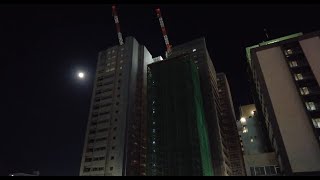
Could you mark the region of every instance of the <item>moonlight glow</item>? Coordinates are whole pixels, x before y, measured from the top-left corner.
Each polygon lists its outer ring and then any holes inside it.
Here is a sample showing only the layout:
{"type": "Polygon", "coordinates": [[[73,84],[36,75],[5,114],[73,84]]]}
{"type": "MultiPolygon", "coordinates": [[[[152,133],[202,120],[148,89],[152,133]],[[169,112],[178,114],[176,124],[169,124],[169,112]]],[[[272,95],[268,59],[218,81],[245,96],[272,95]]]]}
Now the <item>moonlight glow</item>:
{"type": "Polygon", "coordinates": [[[79,72],[78,75],[79,78],[82,79],[83,79],[85,75],[84,74],[83,72],[79,72]]]}

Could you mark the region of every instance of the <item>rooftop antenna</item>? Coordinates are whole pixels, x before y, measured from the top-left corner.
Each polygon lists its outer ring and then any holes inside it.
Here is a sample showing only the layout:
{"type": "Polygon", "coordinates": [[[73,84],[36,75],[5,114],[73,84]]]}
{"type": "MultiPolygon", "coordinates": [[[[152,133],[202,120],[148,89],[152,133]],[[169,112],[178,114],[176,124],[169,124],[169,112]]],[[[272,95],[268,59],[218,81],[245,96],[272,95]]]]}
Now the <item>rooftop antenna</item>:
{"type": "Polygon", "coordinates": [[[172,45],[170,45],[166,30],[163,20],[161,13],[160,8],[157,8],[156,10],[157,16],[159,20],[163,36],[165,41],[166,47],[166,58],[168,58],[168,56],[171,51],[171,49],[172,45]]]}
{"type": "Polygon", "coordinates": [[[116,9],[116,6],[114,5],[112,5],[112,15],[113,15],[116,26],[117,33],[120,46],[121,45],[125,44],[123,42],[122,34],[121,34],[119,21],[116,9]]]}
{"type": "Polygon", "coordinates": [[[269,36],[266,28],[264,28],[264,30],[267,40],[269,40],[269,36]]]}

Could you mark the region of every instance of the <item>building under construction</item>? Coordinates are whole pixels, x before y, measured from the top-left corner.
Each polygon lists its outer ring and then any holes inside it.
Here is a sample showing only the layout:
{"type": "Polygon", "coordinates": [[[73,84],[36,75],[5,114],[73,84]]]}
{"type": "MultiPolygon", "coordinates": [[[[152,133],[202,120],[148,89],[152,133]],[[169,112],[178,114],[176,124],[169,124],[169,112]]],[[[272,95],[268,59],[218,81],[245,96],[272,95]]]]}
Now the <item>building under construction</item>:
{"type": "MultiPolygon", "coordinates": [[[[231,96],[226,77],[222,74],[218,77],[206,47],[206,43],[204,38],[201,38],[179,45],[167,48],[167,52],[168,58],[161,62],[149,65],[148,82],[148,138],[147,171],[148,175],[214,175],[218,176],[239,175],[245,174],[242,156],[237,132],[236,123],[231,96]],[[186,82],[194,72],[190,70],[186,72],[184,63],[166,63],[167,68],[162,68],[161,73],[157,69],[166,61],[182,61],[187,59],[195,64],[198,80],[197,84],[187,83],[186,82]],[[199,137],[205,138],[202,140],[208,140],[209,149],[209,153],[202,153],[208,161],[210,159],[211,172],[206,164],[196,152],[203,152],[203,145],[195,140],[199,137]],[[182,126],[181,123],[190,123],[188,118],[201,114],[204,119],[203,126],[201,130],[195,124],[182,126]],[[189,86],[199,86],[197,94],[195,90],[189,86]],[[174,74],[165,69],[174,68],[174,74]],[[193,165],[186,165],[188,158],[191,158],[189,162],[193,165]],[[191,133],[195,139],[187,138],[191,133]],[[176,142],[175,146],[169,146],[170,143],[176,142]],[[202,113],[196,112],[197,108],[200,108],[202,113]],[[178,153],[176,156],[172,155],[173,152],[178,153]],[[177,86],[180,84],[185,82],[185,85],[177,86]],[[194,97],[198,98],[195,104],[194,97]],[[162,82],[162,84],[156,84],[162,82]]],[[[194,123],[200,120],[193,118],[194,123]]]]}

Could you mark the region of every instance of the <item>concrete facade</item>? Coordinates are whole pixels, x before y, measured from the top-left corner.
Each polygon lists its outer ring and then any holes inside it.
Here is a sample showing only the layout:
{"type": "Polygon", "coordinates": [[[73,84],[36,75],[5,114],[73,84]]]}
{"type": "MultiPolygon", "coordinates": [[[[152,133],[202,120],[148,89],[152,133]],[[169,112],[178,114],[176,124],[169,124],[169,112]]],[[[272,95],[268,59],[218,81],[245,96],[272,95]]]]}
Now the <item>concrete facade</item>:
{"type": "Polygon", "coordinates": [[[146,116],[144,112],[146,108],[146,82],[147,64],[153,62],[151,55],[145,47],[141,45],[132,37],[127,37],[124,45],[111,47],[106,50],[99,53],[96,73],[86,134],[80,170],[80,176],[111,176],[134,175],[145,175],[145,158],[146,140],[145,136],[146,116]]]}

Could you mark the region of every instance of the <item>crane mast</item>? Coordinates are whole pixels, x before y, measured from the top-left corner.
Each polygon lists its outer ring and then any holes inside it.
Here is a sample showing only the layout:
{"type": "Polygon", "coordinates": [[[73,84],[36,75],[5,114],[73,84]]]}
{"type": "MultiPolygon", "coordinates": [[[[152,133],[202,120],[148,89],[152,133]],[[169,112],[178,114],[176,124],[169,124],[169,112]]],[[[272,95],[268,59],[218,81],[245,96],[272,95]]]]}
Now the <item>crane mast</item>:
{"type": "Polygon", "coordinates": [[[158,17],[161,29],[165,43],[166,47],[166,57],[168,56],[171,51],[172,44],[171,46],[167,35],[167,34],[163,19],[161,13],[160,8],[158,8],[156,9],[157,17],[158,17]]]}
{"type": "Polygon", "coordinates": [[[120,46],[121,45],[125,44],[123,42],[123,40],[122,35],[120,29],[119,19],[117,13],[116,7],[114,4],[112,7],[112,15],[113,15],[116,26],[117,33],[120,46]]]}

